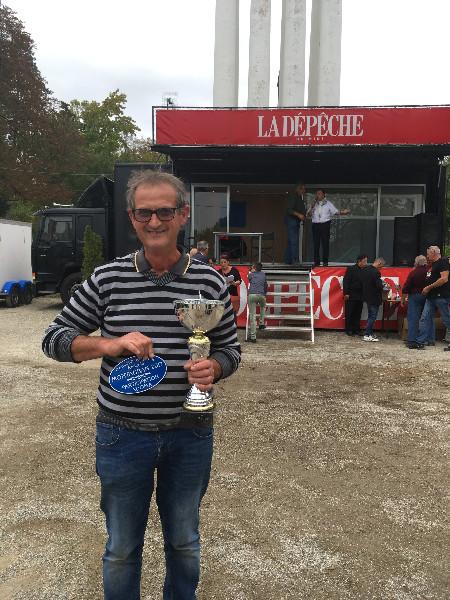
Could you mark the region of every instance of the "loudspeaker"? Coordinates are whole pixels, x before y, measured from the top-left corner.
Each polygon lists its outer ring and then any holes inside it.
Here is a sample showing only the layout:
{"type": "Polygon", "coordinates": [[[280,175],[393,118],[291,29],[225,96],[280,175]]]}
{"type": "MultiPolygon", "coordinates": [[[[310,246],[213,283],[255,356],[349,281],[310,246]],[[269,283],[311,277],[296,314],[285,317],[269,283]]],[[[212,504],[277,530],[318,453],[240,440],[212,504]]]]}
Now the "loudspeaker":
{"type": "Polygon", "coordinates": [[[415,217],[396,217],[394,220],[394,233],[393,256],[393,264],[396,266],[413,266],[415,258],[417,254],[418,242],[418,234],[417,221],[415,217]]]}
{"type": "Polygon", "coordinates": [[[421,213],[414,216],[417,222],[418,248],[418,254],[426,255],[426,249],[430,246],[435,245],[440,246],[441,240],[439,217],[437,214],[421,213]]]}

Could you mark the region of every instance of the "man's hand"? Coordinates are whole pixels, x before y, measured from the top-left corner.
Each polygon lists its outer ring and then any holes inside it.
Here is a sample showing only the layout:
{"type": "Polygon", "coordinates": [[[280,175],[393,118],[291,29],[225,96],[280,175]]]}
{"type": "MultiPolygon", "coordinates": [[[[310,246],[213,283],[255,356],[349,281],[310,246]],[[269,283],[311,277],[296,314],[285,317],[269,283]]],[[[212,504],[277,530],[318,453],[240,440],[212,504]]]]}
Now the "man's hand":
{"type": "Polygon", "coordinates": [[[118,338],[108,339],[109,345],[107,348],[107,356],[113,356],[113,357],[134,355],[141,359],[153,358],[154,354],[152,340],[148,337],[139,332],[132,332],[118,338]]]}
{"type": "Polygon", "coordinates": [[[184,369],[188,372],[188,380],[191,385],[196,385],[200,391],[207,391],[211,389],[215,380],[219,378],[222,372],[220,364],[215,359],[202,359],[194,360],[191,359],[184,365],[184,369]]]}
{"type": "Polygon", "coordinates": [[[425,286],[422,291],[422,294],[427,295],[431,288],[431,286],[425,286]]]}
{"type": "Polygon", "coordinates": [[[115,357],[134,355],[142,359],[149,358],[153,358],[154,354],[152,340],[148,337],[138,332],[132,332],[118,338],[108,338],[96,336],[85,336],[81,335],[76,337],[71,344],[72,359],[78,362],[99,358],[106,356],[115,357]]]}
{"type": "Polygon", "coordinates": [[[344,301],[348,301],[349,297],[349,294],[345,294],[344,297],[344,301]]]}

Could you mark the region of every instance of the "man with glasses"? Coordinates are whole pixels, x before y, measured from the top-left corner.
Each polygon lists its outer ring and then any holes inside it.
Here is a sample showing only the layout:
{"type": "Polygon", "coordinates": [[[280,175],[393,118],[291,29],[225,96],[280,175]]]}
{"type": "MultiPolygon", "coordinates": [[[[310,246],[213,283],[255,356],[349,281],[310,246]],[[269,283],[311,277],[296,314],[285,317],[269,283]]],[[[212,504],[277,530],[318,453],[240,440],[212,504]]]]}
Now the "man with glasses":
{"type": "Polygon", "coordinates": [[[199,574],[199,506],[208,485],[211,464],[213,439],[212,414],[184,412],[180,419],[183,402],[190,385],[196,384],[200,391],[210,390],[214,382],[230,375],[238,368],[240,352],[229,294],[223,278],[212,267],[192,260],[177,243],[177,235],[190,216],[183,183],[172,175],[147,170],[133,174],[127,187],[128,214],[142,246],[140,250],[96,269],[46,331],[43,341],[43,351],[55,360],[79,362],[102,357],[97,402],[96,468],[101,484],[101,508],[105,514],[108,538],[103,559],[104,596],[106,600],[136,600],[140,598],[142,552],[151,498],[156,482],[156,498],[163,531],[166,571],[163,594],[164,600],[195,600],[199,574]],[[225,311],[219,324],[207,334],[212,341],[209,359],[190,360],[187,342],[190,333],[179,323],[172,302],[177,299],[198,297],[199,292],[205,298],[225,301],[225,311]],[[145,359],[157,356],[167,365],[167,373],[157,386],[145,392],[127,394],[115,391],[110,384],[109,375],[122,358],[130,355],[145,359]],[[90,336],[99,327],[102,336],[90,336]]]}

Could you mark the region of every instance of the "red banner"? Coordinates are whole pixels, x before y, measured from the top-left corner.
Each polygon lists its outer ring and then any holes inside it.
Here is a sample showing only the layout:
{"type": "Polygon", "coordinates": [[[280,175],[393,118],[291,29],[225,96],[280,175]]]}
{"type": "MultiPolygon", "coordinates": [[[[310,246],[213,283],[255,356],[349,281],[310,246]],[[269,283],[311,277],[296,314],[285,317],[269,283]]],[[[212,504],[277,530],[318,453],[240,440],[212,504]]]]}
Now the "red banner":
{"type": "Polygon", "coordinates": [[[357,107],[274,109],[193,109],[155,108],[156,145],[197,146],[284,146],[401,145],[437,145],[450,143],[450,106],[423,106],[419,107],[357,107]]]}
{"type": "MultiPolygon", "coordinates": [[[[346,267],[322,267],[312,270],[312,291],[314,318],[314,327],[321,329],[344,329],[345,325],[343,292],[342,287],[342,282],[346,267]]],[[[303,302],[295,292],[298,283],[285,284],[282,289],[274,290],[269,281],[269,290],[267,296],[267,303],[274,302],[274,297],[271,292],[284,290],[287,294],[282,301],[286,306],[282,308],[269,307],[266,314],[273,317],[272,323],[277,322],[275,319],[277,314],[293,311],[289,307],[289,303],[303,302]]],[[[246,327],[248,278],[249,266],[236,266],[242,277],[242,282],[239,289],[240,297],[240,303],[238,315],[238,327],[246,327]]],[[[394,294],[398,285],[402,287],[411,268],[404,268],[388,267],[381,270],[382,279],[390,285],[394,294]]],[[[384,329],[397,329],[397,315],[398,307],[393,305],[389,315],[385,315],[384,329]]],[[[382,312],[381,306],[375,328],[381,328],[382,312]]],[[[367,317],[367,310],[365,305],[361,316],[363,324],[367,317]]]]}

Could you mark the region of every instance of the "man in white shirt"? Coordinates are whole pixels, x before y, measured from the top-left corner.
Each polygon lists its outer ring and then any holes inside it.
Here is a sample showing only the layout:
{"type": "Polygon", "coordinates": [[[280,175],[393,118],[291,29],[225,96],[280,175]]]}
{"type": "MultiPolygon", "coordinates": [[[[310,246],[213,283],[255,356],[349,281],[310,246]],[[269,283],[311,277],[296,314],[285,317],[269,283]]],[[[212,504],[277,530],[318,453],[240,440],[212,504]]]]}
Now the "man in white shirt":
{"type": "Polygon", "coordinates": [[[322,249],[323,266],[328,266],[330,229],[331,218],[336,215],[346,215],[350,213],[349,209],[338,210],[326,197],[326,193],[324,189],[320,188],[316,190],[314,202],[306,214],[312,218],[312,228],[314,252],[314,267],[320,266],[320,245],[322,249]]]}

